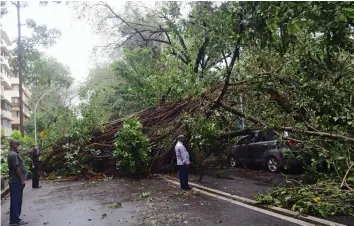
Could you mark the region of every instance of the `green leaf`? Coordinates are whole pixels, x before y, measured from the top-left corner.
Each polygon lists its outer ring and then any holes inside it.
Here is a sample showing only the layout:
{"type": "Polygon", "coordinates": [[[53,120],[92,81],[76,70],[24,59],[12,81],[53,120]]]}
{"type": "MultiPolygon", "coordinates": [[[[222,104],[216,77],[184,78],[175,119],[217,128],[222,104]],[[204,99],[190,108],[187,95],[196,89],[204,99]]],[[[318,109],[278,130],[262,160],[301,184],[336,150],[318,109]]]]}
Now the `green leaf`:
{"type": "Polygon", "coordinates": [[[347,17],[350,18],[354,18],[354,11],[348,11],[346,14],[347,17]]]}
{"type": "Polygon", "coordinates": [[[339,15],[335,16],[335,21],[338,22],[347,22],[347,16],[341,13],[339,15]]]}

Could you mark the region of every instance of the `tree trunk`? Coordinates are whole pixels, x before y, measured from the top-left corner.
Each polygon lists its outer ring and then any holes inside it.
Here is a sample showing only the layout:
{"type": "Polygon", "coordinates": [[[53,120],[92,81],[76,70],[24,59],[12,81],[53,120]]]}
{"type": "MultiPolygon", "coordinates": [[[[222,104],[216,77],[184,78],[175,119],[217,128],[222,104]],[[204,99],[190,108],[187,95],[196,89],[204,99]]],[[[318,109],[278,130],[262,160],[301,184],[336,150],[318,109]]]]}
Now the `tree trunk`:
{"type": "Polygon", "coordinates": [[[20,10],[21,4],[20,6],[20,1],[17,1],[16,8],[17,8],[17,12],[18,32],[18,41],[17,39],[18,45],[18,59],[19,75],[18,73],[19,79],[19,105],[20,113],[20,131],[22,135],[23,137],[24,135],[24,125],[23,106],[23,83],[22,72],[23,64],[22,59],[23,55],[23,51],[21,39],[21,25],[20,14],[20,10]]]}

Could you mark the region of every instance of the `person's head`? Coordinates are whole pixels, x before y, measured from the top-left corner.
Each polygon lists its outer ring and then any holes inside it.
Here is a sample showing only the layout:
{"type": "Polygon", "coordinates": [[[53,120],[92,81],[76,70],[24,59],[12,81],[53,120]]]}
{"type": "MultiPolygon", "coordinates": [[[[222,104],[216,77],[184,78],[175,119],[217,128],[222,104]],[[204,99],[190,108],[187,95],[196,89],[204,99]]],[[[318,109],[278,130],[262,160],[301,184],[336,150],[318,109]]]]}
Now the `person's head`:
{"type": "Polygon", "coordinates": [[[17,151],[17,153],[20,149],[20,141],[13,139],[14,140],[10,140],[10,148],[11,148],[17,151]]]}
{"type": "Polygon", "coordinates": [[[185,136],[184,135],[180,135],[177,137],[177,141],[179,141],[183,143],[185,142],[185,136]]]}

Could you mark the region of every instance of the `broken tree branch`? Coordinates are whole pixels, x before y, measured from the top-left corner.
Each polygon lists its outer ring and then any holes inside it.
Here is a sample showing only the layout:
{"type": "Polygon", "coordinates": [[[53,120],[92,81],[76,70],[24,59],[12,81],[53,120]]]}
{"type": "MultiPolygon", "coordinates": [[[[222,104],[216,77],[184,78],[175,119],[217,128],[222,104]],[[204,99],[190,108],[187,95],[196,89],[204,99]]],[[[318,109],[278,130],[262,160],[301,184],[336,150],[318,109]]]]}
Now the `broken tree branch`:
{"type": "MultiPolygon", "coordinates": [[[[244,28],[243,23],[243,15],[241,12],[240,14],[239,29],[237,41],[236,41],[234,49],[233,54],[231,61],[229,65],[226,65],[227,71],[226,75],[225,80],[224,86],[220,94],[217,99],[216,99],[214,104],[211,108],[211,110],[213,110],[217,108],[220,104],[220,102],[223,98],[227,91],[230,81],[230,79],[234,65],[237,59],[238,60],[239,60],[239,56],[241,44],[241,36],[243,32],[244,28]]],[[[223,52],[223,56],[225,57],[225,55],[223,52]]]]}

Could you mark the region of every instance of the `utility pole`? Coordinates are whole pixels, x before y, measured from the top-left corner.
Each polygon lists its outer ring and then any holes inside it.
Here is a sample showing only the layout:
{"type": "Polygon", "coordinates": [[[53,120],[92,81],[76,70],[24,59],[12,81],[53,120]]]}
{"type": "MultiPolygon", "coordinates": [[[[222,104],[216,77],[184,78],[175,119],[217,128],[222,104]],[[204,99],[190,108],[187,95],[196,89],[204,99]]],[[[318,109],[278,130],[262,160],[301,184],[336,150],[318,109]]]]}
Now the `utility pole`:
{"type": "Polygon", "coordinates": [[[23,106],[23,79],[22,75],[23,63],[23,51],[21,39],[21,27],[20,12],[21,4],[20,6],[20,1],[17,1],[15,5],[16,5],[17,11],[18,32],[18,38],[17,42],[18,46],[18,66],[19,86],[19,97],[20,121],[20,131],[22,135],[23,137],[24,135],[24,125],[23,106]]]}

